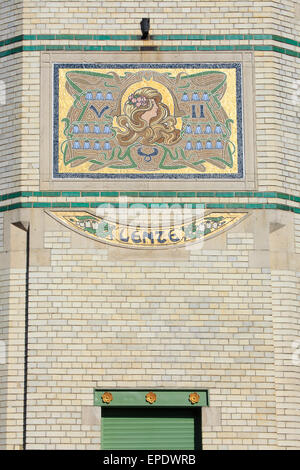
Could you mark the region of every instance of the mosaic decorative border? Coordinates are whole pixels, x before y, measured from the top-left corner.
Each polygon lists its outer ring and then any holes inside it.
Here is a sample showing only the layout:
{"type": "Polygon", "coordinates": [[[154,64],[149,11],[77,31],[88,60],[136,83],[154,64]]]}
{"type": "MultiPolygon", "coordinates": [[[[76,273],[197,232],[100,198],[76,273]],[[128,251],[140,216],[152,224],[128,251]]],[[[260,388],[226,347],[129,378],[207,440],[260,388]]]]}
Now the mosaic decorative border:
{"type": "MultiPolygon", "coordinates": [[[[194,244],[198,244],[209,238],[216,236],[241,222],[248,214],[248,212],[210,212],[202,216],[194,217],[188,221],[182,219],[180,223],[170,225],[162,220],[160,225],[143,226],[140,220],[135,224],[126,224],[119,221],[112,221],[88,211],[64,211],[47,211],[48,214],[60,223],[82,235],[105,244],[127,248],[138,249],[161,249],[179,247],[194,244]]],[[[146,207],[146,213],[150,212],[148,211],[146,207]]]]}
{"type": "Polygon", "coordinates": [[[163,63],[90,64],[54,64],[53,178],[132,179],[209,179],[213,178],[228,179],[239,179],[244,177],[243,164],[243,135],[241,63],[163,63]],[[146,110],[137,124],[137,116],[150,107],[151,100],[158,109],[157,113],[168,112],[169,116],[153,116],[143,133],[137,130],[145,122],[146,110]],[[130,98],[147,92],[144,102],[131,103],[130,98]],[[74,104],[66,110],[64,106],[68,94],[73,97],[74,104]],[[228,85],[227,75],[232,68],[235,72],[235,76],[228,85]],[[87,162],[91,163],[85,171],[73,171],[73,165],[80,170],[87,162]],[[223,96],[227,92],[227,109],[223,108],[223,96]],[[148,130],[158,135],[154,138],[146,138],[148,130]],[[129,89],[132,94],[124,100],[129,89]],[[128,132],[123,121],[127,119],[126,126],[130,126],[128,132]],[[60,83],[64,78],[65,86],[60,83]],[[123,115],[123,106],[127,113],[123,115]],[[128,134],[126,142],[124,132],[128,134]],[[134,142],[132,134],[136,136],[134,142]],[[231,111],[230,117],[227,110],[231,111]]]}

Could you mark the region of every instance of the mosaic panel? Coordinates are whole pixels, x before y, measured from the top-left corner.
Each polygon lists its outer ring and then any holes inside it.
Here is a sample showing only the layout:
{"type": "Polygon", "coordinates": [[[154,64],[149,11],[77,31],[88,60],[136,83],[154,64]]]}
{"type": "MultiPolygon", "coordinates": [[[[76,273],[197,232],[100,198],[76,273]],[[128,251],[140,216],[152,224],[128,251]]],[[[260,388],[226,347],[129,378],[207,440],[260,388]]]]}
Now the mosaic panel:
{"type": "Polygon", "coordinates": [[[61,223],[81,234],[88,237],[101,242],[116,246],[122,246],[126,248],[162,248],[179,247],[193,243],[198,243],[211,237],[218,235],[244,219],[248,214],[248,212],[212,212],[189,222],[171,225],[162,225],[158,227],[143,227],[140,225],[127,225],[123,223],[113,222],[104,218],[86,211],[51,211],[47,213],[61,223]]]}
{"type": "Polygon", "coordinates": [[[53,178],[156,179],[238,179],[244,177],[241,63],[161,64],[71,64],[61,63],[54,66],[53,178]]]}

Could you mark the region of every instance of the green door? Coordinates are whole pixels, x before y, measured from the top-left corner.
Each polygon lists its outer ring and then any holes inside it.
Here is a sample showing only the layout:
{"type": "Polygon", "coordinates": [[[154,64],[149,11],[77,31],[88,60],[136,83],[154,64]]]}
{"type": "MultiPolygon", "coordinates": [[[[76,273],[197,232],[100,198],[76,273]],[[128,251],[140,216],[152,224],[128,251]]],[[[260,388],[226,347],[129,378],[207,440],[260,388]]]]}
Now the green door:
{"type": "Polygon", "coordinates": [[[106,408],[102,407],[102,449],[107,450],[193,450],[201,449],[201,408],[194,409],[176,408],[106,408]]]}

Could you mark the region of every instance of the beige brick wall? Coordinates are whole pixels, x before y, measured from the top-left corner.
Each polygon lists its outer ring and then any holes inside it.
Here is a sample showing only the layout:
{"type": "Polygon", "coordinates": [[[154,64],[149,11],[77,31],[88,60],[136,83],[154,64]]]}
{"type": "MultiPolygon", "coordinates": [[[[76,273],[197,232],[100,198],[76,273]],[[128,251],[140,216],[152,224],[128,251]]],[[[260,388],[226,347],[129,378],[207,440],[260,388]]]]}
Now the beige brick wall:
{"type": "Polygon", "coordinates": [[[26,232],[12,224],[14,217],[18,219],[18,212],[6,218],[5,230],[7,234],[5,247],[0,256],[0,341],[4,343],[5,351],[5,359],[0,365],[0,449],[6,448],[18,450],[22,448],[23,436],[23,413],[24,391],[24,367],[25,337],[24,333],[25,325],[25,301],[26,269],[26,232]]]}
{"type": "Polygon", "coordinates": [[[274,348],[275,369],[277,430],[277,442],[278,446],[283,446],[299,448],[300,424],[300,328],[299,305],[300,279],[300,272],[296,273],[289,271],[272,271],[272,307],[274,340],[275,350],[274,348]]]}
{"type": "MultiPolygon", "coordinates": [[[[203,445],[205,449],[299,449],[299,359],[300,216],[282,211],[255,211],[248,219],[225,234],[208,241],[202,250],[192,252],[167,250],[159,254],[108,247],[78,235],[55,222],[40,209],[13,211],[0,215],[0,339],[7,344],[8,361],[0,366],[0,448],[16,448],[22,447],[23,413],[25,252],[23,232],[10,224],[19,220],[31,222],[27,444],[29,449],[98,449],[100,445],[100,413],[92,407],[94,387],[121,388],[201,388],[210,390],[210,406],[203,427],[203,445]]],[[[20,34],[105,34],[140,34],[139,21],[144,16],[151,17],[151,34],[224,34],[276,34],[294,38],[300,33],[300,9],[297,1],[168,2],[88,1],[88,8],[82,2],[26,1],[20,2],[0,2],[0,40],[20,34]]],[[[256,154],[257,162],[257,191],[279,191],[299,195],[299,148],[300,59],[269,51],[255,51],[256,154]]],[[[40,133],[40,53],[27,51],[0,59],[0,80],[4,80],[6,88],[6,105],[0,107],[0,195],[19,190],[39,191],[40,133]]],[[[190,45],[194,41],[150,41],[146,44],[190,45]]],[[[54,41],[57,46],[80,41],[54,41]]],[[[140,40],[121,43],[140,46],[140,40]]],[[[31,44],[48,44],[46,39],[31,44]]],[[[104,40],[103,45],[120,43],[104,40]]]]}
{"type": "MultiPolygon", "coordinates": [[[[299,448],[298,396],[299,365],[293,363],[293,344],[299,336],[299,320],[297,297],[299,290],[299,276],[276,255],[285,243],[284,254],[293,249],[293,217],[289,214],[278,215],[278,211],[254,214],[227,233],[206,242],[202,249],[187,252],[183,247],[180,255],[174,256],[172,250],[167,250],[157,259],[150,253],[108,247],[69,231],[47,216],[37,218],[32,210],[31,228],[32,232],[30,281],[27,445],[29,449],[87,448],[96,449],[100,447],[100,419],[87,420],[87,410],[91,410],[94,388],[201,388],[209,390],[211,412],[217,413],[219,420],[206,422],[203,428],[203,445],[205,449],[286,449],[299,448]],[[269,235],[269,226],[280,222],[282,227],[269,235]],[[290,234],[287,244],[286,232],[290,234]]],[[[14,441],[8,438],[7,447],[16,443],[16,423],[8,422],[13,430],[14,441]]],[[[15,389],[14,376],[9,380],[11,389],[15,389]]],[[[23,274],[13,270],[12,279],[23,274]]]]}
{"type": "Polygon", "coordinates": [[[24,2],[17,0],[8,0],[4,1],[1,1],[0,6],[0,41],[14,36],[22,34],[22,19],[23,6],[24,2]]]}
{"type": "Polygon", "coordinates": [[[0,75],[1,87],[4,91],[4,99],[3,96],[0,105],[0,126],[1,130],[0,137],[0,170],[1,174],[0,181],[0,193],[4,194],[12,191],[16,188],[20,187],[21,165],[21,142],[23,130],[21,126],[22,88],[22,59],[19,53],[17,56],[11,56],[0,58],[0,75]]]}
{"type": "Polygon", "coordinates": [[[288,0],[260,1],[247,0],[242,2],[238,0],[234,0],[229,2],[220,0],[199,2],[195,0],[185,1],[142,1],[138,2],[130,1],[109,0],[96,2],[90,1],[84,4],[78,0],[70,2],[46,1],[37,2],[24,0],[24,34],[63,33],[85,32],[101,34],[101,30],[107,33],[117,33],[121,31],[136,34],[140,34],[139,21],[145,16],[151,18],[151,29],[153,33],[181,33],[194,32],[200,28],[202,33],[244,33],[250,31],[260,34],[295,34],[295,28],[299,29],[299,18],[295,16],[297,1],[288,0]],[[60,15],[56,15],[59,8],[60,15]]]}

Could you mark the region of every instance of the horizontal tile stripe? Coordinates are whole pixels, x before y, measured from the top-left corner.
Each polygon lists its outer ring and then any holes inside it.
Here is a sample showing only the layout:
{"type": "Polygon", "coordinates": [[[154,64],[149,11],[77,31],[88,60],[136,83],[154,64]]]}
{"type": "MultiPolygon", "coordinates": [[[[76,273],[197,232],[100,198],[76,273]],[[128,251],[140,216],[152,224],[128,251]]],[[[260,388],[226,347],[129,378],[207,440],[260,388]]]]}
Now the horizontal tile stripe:
{"type": "Polygon", "coordinates": [[[275,52],[294,57],[300,58],[300,52],[293,51],[288,49],[280,48],[276,46],[268,45],[255,46],[251,45],[219,46],[215,45],[209,46],[134,46],[109,46],[93,46],[71,45],[39,45],[37,46],[21,46],[0,52],[0,58],[16,54],[17,53],[29,51],[32,52],[41,51],[62,50],[69,51],[67,50],[78,51],[119,51],[117,52],[126,51],[189,51],[237,51],[241,50],[258,51],[268,51],[275,52]]]}
{"type": "MultiPolygon", "coordinates": [[[[49,44],[45,45],[29,46],[24,45],[0,52],[0,58],[25,51],[62,50],[111,51],[140,51],[144,50],[171,51],[193,51],[197,50],[210,51],[215,51],[219,50],[228,51],[248,50],[261,51],[271,51],[295,57],[300,57],[300,52],[295,51],[282,47],[270,45],[247,44],[231,45],[206,45],[198,46],[194,45],[182,46],[152,45],[146,46],[144,40],[142,46],[133,45],[113,45],[98,46],[92,45],[61,45],[49,44]]],[[[266,40],[294,46],[300,47],[300,41],[278,35],[264,34],[232,34],[222,35],[208,34],[204,35],[178,34],[162,35],[161,34],[149,36],[153,40],[162,40],[166,41],[170,40],[217,41],[227,41],[246,40],[259,41],[266,40]]],[[[0,48],[5,46],[24,41],[31,41],[44,40],[51,41],[66,40],[87,41],[91,40],[96,41],[107,41],[111,40],[118,41],[123,41],[140,40],[140,35],[101,35],[79,34],[41,34],[39,35],[20,35],[0,41],[0,48]]]]}
{"type": "Polygon", "coordinates": [[[300,202],[300,197],[280,192],[268,191],[259,192],[245,191],[204,191],[200,192],[182,191],[101,191],[103,192],[95,191],[19,191],[0,195],[0,201],[22,197],[52,197],[50,198],[63,197],[122,197],[126,196],[131,197],[167,197],[178,198],[182,197],[203,198],[209,197],[220,198],[239,198],[243,197],[252,198],[275,198],[288,200],[296,202],[300,202]]]}
{"type": "MultiPolygon", "coordinates": [[[[22,208],[47,208],[51,209],[64,208],[95,208],[109,205],[112,207],[133,207],[137,203],[131,202],[124,204],[123,201],[120,205],[114,202],[93,202],[89,203],[67,202],[20,202],[12,204],[0,206],[0,213],[22,208]]],[[[226,203],[222,202],[214,203],[189,203],[177,202],[175,206],[194,208],[202,207],[204,209],[250,209],[267,209],[282,210],[300,214],[300,208],[277,203],[226,203]]],[[[175,202],[161,203],[143,203],[144,207],[153,208],[158,207],[163,209],[173,207],[175,202]]],[[[139,206],[141,203],[139,200],[139,206]]]]}
{"type": "MultiPolygon", "coordinates": [[[[215,34],[155,34],[150,36],[150,40],[177,40],[216,41],[247,40],[270,40],[299,47],[300,45],[300,41],[290,38],[278,35],[266,34],[215,34]]],[[[27,35],[25,34],[9,38],[0,41],[0,47],[27,40],[33,41],[38,40],[49,40],[53,41],[70,40],[87,41],[85,40],[102,41],[112,40],[117,41],[141,40],[141,35],[119,34],[49,34],[27,35]]]]}

